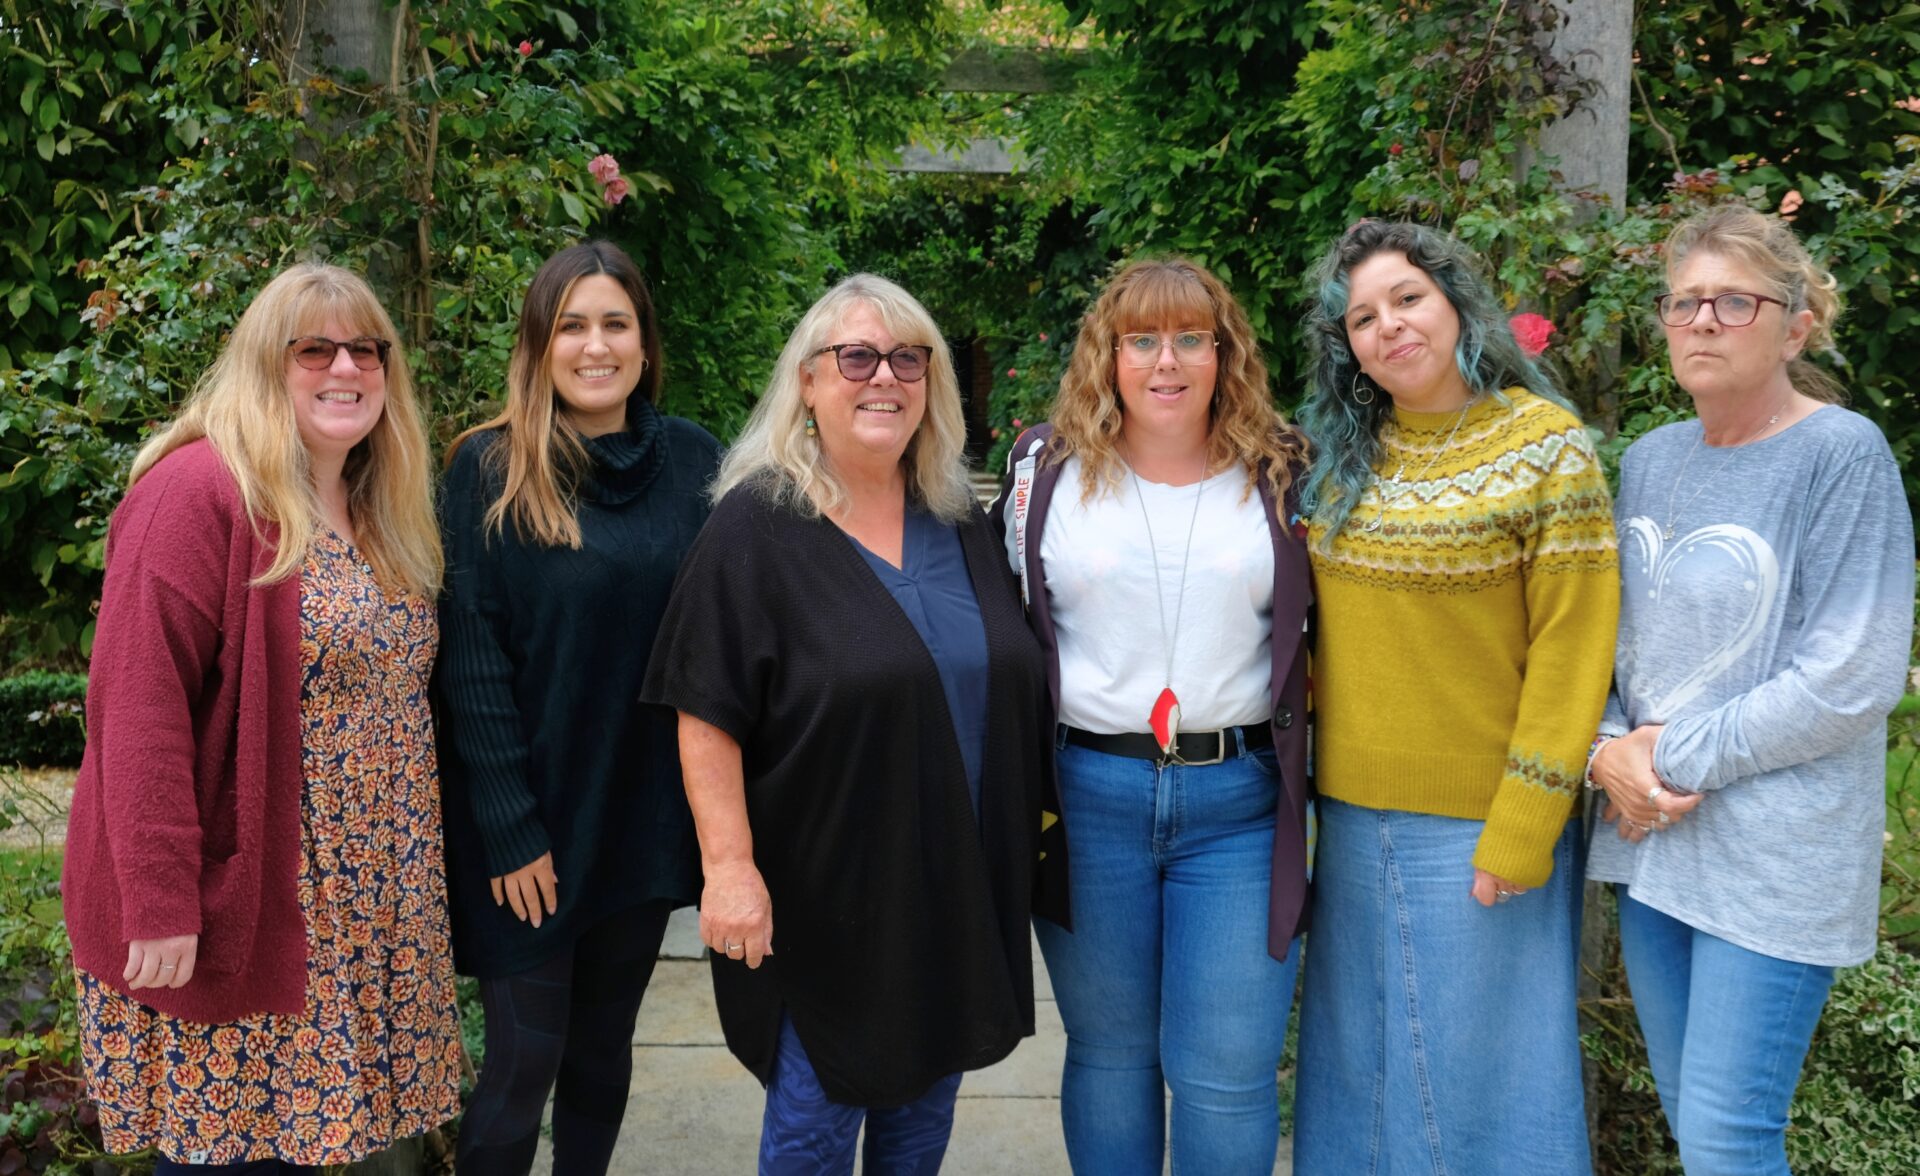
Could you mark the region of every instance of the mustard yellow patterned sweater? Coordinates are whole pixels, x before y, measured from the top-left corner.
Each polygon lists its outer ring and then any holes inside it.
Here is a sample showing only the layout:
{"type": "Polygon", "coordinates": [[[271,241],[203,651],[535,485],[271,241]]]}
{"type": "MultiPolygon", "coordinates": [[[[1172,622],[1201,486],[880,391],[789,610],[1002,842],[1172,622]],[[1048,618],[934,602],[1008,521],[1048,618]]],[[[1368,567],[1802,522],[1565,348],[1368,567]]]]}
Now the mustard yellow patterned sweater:
{"type": "Polygon", "coordinates": [[[1383,427],[1384,454],[1372,482],[1329,550],[1322,550],[1323,525],[1310,531],[1321,625],[1314,666],[1318,791],[1351,804],[1486,821],[1472,864],[1518,885],[1539,886],[1552,872],[1552,848],[1570,816],[1608,690],[1619,607],[1618,568],[1609,494],[1591,442],[1572,413],[1516,387],[1502,399],[1485,396],[1466,413],[1399,413],[1383,427]]]}

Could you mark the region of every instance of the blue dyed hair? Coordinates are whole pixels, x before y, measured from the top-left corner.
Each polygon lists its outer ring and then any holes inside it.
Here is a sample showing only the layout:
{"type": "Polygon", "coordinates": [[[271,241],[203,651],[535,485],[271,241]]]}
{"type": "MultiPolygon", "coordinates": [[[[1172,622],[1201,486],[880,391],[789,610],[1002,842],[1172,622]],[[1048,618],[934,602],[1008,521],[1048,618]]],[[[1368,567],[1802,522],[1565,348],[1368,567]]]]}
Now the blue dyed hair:
{"type": "Polygon", "coordinates": [[[1314,457],[1302,489],[1307,511],[1326,527],[1323,547],[1339,532],[1371,478],[1382,448],[1381,425],[1391,416],[1392,398],[1361,373],[1348,340],[1344,317],[1349,300],[1349,276],[1356,267],[1378,253],[1400,253],[1432,279],[1458,315],[1460,330],[1454,360],[1471,392],[1503,399],[1502,390],[1517,385],[1572,411],[1546,371],[1526,356],[1512,333],[1506,312],[1462,245],[1448,234],[1415,223],[1364,220],[1349,229],[1316,264],[1311,277],[1314,297],[1302,329],[1310,355],[1309,390],[1296,418],[1311,444],[1314,457]],[[1355,398],[1356,383],[1371,392],[1369,404],[1355,398]]]}

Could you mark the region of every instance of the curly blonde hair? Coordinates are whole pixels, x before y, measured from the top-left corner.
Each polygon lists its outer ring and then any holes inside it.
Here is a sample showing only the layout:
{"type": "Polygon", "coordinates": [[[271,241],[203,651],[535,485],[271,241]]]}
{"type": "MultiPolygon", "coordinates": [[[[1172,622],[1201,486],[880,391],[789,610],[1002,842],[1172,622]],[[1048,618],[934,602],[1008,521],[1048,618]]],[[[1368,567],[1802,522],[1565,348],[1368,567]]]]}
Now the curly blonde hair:
{"type": "Polygon", "coordinates": [[[1268,371],[1246,314],[1224,284],[1196,262],[1179,256],[1130,262],[1108,283],[1083,320],[1051,414],[1054,436],[1049,448],[1050,460],[1080,457],[1082,502],[1119,489],[1126,467],[1118,452],[1124,413],[1116,382],[1116,348],[1121,334],[1176,324],[1215,332],[1218,373],[1210,409],[1207,468],[1210,475],[1239,464],[1249,472],[1248,494],[1259,475],[1265,473],[1277,498],[1285,494],[1296,466],[1306,458],[1306,441],[1275,407],[1270,392],[1268,371]]]}
{"type": "Polygon", "coordinates": [[[1770,289],[1763,291],[1786,302],[1789,316],[1807,309],[1814,318],[1801,355],[1788,362],[1788,375],[1795,389],[1812,399],[1830,403],[1845,403],[1846,391],[1830,373],[1804,358],[1805,353],[1833,350],[1832,329],[1843,308],[1836,277],[1815,260],[1788,223],[1776,215],[1760,212],[1744,204],[1721,204],[1687,218],[1670,233],[1665,244],[1667,272],[1670,281],[1694,252],[1713,254],[1752,270],[1770,289]]]}

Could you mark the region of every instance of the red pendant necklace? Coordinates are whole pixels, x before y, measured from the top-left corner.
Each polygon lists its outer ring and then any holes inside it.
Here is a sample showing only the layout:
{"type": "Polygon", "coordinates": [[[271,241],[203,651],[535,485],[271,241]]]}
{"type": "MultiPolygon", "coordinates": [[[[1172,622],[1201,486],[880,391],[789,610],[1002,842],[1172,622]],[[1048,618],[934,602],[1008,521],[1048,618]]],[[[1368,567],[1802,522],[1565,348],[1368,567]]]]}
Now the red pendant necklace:
{"type": "Polygon", "coordinates": [[[1164,756],[1172,756],[1179,729],[1180,702],[1171,685],[1174,656],[1184,606],[1185,586],[1199,507],[1206,480],[1206,455],[1204,450],[1184,552],[1172,630],[1168,630],[1161,574],[1151,520],[1138,473],[1128,461],[1128,467],[1145,522],[1153,564],[1161,634],[1165,653],[1164,684],[1150,711],[1149,724],[1164,756]]]}

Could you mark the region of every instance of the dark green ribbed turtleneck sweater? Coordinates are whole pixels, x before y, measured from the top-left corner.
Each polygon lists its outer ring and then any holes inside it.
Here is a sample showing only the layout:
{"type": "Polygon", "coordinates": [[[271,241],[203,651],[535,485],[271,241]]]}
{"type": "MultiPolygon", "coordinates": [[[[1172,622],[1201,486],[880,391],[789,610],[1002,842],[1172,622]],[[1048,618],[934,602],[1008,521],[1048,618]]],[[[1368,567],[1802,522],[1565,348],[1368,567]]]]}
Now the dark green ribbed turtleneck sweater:
{"type": "Polygon", "coordinates": [[[603,917],[640,902],[664,899],[683,906],[699,897],[698,854],[679,772],[674,714],[636,701],[638,690],[681,557],[707,518],[705,491],[717,468],[721,446],[701,428],[634,400],[627,430],[586,441],[593,464],[575,494],[583,545],[576,550],[524,543],[509,522],[502,533],[487,534],[483,520],[501,485],[501,473],[487,457],[501,434],[480,433],[459,449],[442,482],[441,513],[447,565],[436,695],[454,948],[460,971],[484,977],[511,975],[535,967],[603,917]],[[489,882],[550,851],[558,880],[558,911],[535,930],[492,901],[489,882]]]}

